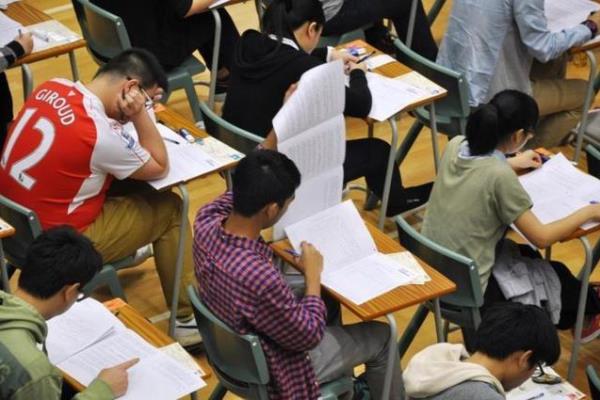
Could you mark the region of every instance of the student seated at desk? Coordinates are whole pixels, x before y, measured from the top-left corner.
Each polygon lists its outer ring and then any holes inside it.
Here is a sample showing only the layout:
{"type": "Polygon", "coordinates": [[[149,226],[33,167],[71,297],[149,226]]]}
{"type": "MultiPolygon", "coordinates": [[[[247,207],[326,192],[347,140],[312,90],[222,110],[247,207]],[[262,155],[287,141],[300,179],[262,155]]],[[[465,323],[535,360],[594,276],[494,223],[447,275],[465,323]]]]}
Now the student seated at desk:
{"type": "MultiPolygon", "coordinates": [[[[197,50],[199,51],[208,66],[212,65],[215,24],[213,15],[207,10],[212,0],[92,0],[93,3],[122,18],[133,46],[147,49],[155,55],[166,70],[170,70],[180,65],[197,50]]],[[[217,11],[221,17],[222,27],[217,78],[218,92],[226,91],[227,84],[233,51],[235,44],[239,38],[239,34],[233,21],[226,9],[222,8],[217,11]]]]}
{"type": "MultiPolygon", "coordinates": [[[[364,64],[356,64],[357,58],[332,49],[315,49],[321,35],[325,18],[319,0],[296,0],[290,3],[283,0],[275,0],[267,9],[263,18],[264,34],[251,30],[244,33],[237,46],[231,73],[230,86],[223,111],[223,118],[237,126],[264,137],[272,130],[272,120],[282,106],[287,89],[299,80],[303,73],[329,60],[343,59],[349,72],[349,86],[346,90],[346,100],[344,114],[365,119],[370,111],[372,101],[365,75],[364,64]]],[[[372,138],[347,140],[344,166],[344,184],[364,176],[370,189],[381,199],[383,192],[390,146],[383,140],[372,138]]],[[[391,216],[419,206],[427,201],[432,183],[410,188],[403,188],[397,165],[393,171],[389,203],[387,214],[391,216]]]]}
{"type": "Polygon", "coordinates": [[[537,306],[509,303],[491,307],[483,318],[474,341],[474,350],[470,356],[462,344],[438,343],[419,352],[410,361],[404,373],[407,399],[446,400],[501,400],[506,398],[506,393],[519,386],[532,376],[539,364],[552,365],[559,359],[561,349],[557,331],[544,311],[537,306]]]}
{"type": "MultiPolygon", "coordinates": [[[[406,42],[411,9],[413,0],[320,0],[323,6],[326,20],[323,31],[323,35],[341,35],[350,31],[362,28],[371,24],[376,24],[365,30],[365,37],[368,42],[380,50],[394,54],[395,50],[392,39],[388,31],[379,22],[385,18],[389,18],[392,22],[400,40],[406,42]]],[[[412,42],[411,48],[419,54],[433,61],[436,57],[438,49],[430,29],[430,25],[421,0],[416,0],[417,4],[412,42]]]]}
{"type": "Polygon", "coordinates": [[[18,58],[22,57],[30,53],[33,49],[33,39],[31,33],[20,34],[15,39],[4,46],[0,48],[0,99],[3,99],[0,103],[0,149],[2,148],[5,140],[8,129],[8,125],[13,119],[13,107],[12,98],[5,71],[9,67],[16,62],[18,58]]]}
{"type": "MultiPolygon", "coordinates": [[[[542,260],[537,252],[526,245],[518,245],[503,237],[512,223],[536,247],[545,248],[566,238],[585,222],[600,220],[600,205],[589,205],[558,221],[543,225],[531,211],[532,201],[518,180],[516,171],[542,166],[540,156],[531,149],[508,159],[504,155],[517,153],[533,136],[538,117],[538,109],[534,99],[521,92],[508,90],[498,93],[489,103],[482,106],[470,116],[467,125],[467,137],[459,136],[449,142],[442,160],[423,222],[422,234],[435,242],[474,260],[478,267],[485,302],[484,307],[513,298],[543,306],[559,329],[571,328],[574,324],[578,306],[580,282],[561,262],[542,260]],[[526,292],[524,282],[534,282],[526,292]]],[[[582,340],[588,341],[600,335],[600,300],[596,289],[590,288],[585,312],[587,319],[582,340]]]]}
{"type": "Polygon", "coordinates": [[[596,35],[600,21],[600,13],[594,14],[580,24],[559,32],[550,32],[547,28],[547,22],[544,10],[544,0],[504,0],[454,0],[447,30],[440,47],[437,63],[463,74],[469,85],[469,102],[472,107],[487,103],[495,94],[506,89],[520,90],[532,95],[538,103],[541,118],[536,137],[531,140],[529,147],[552,147],[560,145],[580,120],[587,84],[584,80],[565,79],[566,58],[543,66],[538,64],[532,69],[535,60],[544,63],[560,58],[566,51],[591,39],[596,35]]]}
{"type": "MultiPolygon", "coordinates": [[[[101,67],[92,81],[87,84],[56,79],[44,83],[31,94],[11,128],[0,162],[0,194],[36,212],[44,229],[63,224],[71,225],[91,239],[107,264],[135,254],[137,249],[152,243],[155,263],[167,304],[171,304],[181,220],[181,198],[174,193],[150,190],[118,196],[106,196],[114,177],[120,180],[128,178],[144,181],[160,178],[168,172],[169,162],[164,142],[145,108],[168,86],[164,71],[154,56],[145,50],[134,48],[123,52],[101,67]],[[128,121],[133,123],[140,140],[135,140],[122,127],[128,121]]],[[[190,301],[182,290],[179,296],[177,339],[186,346],[200,340],[195,326],[190,301]]],[[[191,237],[186,244],[182,285],[192,283],[191,237]]]]}
{"type": "MultiPolygon", "coordinates": [[[[260,231],[273,226],[286,211],[300,182],[300,174],[294,163],[283,154],[269,150],[255,150],[242,159],[234,172],[232,190],[204,207],[198,212],[194,226],[194,260],[200,298],[216,316],[239,334],[252,333],[259,335],[267,360],[270,375],[269,394],[271,399],[318,399],[319,383],[331,381],[349,373],[356,365],[366,364],[366,376],[373,399],[380,399],[386,370],[389,331],[385,324],[378,322],[366,322],[344,326],[326,326],[326,308],[321,296],[322,256],[312,244],[302,243],[302,253],[298,260],[304,272],[306,287],[304,297],[296,298],[272,261],[273,254],[269,246],[261,237],[260,231]]],[[[390,399],[402,399],[404,395],[399,358],[395,357],[390,399]]]]}
{"type": "MultiPolygon", "coordinates": [[[[66,398],[62,392],[62,373],[51,364],[43,348],[48,332],[46,320],[65,312],[83,296],[80,291],[102,268],[102,259],[90,240],[68,227],[64,226],[50,229],[36,238],[29,248],[18,281],[18,287],[13,295],[0,290],[0,398],[6,400],[57,400],[66,398]]],[[[83,391],[73,398],[81,400],[112,400],[125,394],[128,386],[128,376],[127,369],[139,361],[135,359],[102,371],[97,378],[83,391]]]]}

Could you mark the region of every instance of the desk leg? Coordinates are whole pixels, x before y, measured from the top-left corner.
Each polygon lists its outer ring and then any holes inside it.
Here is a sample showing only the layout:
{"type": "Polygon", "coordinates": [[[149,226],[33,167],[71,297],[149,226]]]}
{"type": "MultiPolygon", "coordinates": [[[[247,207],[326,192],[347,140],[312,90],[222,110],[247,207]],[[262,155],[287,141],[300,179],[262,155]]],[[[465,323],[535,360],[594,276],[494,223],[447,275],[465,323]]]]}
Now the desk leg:
{"type": "Polygon", "coordinates": [[[407,32],[406,43],[405,43],[408,48],[411,48],[413,38],[415,22],[416,18],[416,13],[418,2],[421,0],[412,0],[412,1],[409,20],[407,32]]]}
{"type": "Polygon", "coordinates": [[[23,91],[24,101],[27,100],[33,89],[33,75],[31,71],[31,69],[28,64],[21,64],[22,76],[23,91]]]}
{"type": "Polygon", "coordinates": [[[222,23],[221,18],[219,13],[217,9],[212,9],[211,12],[213,16],[215,23],[215,27],[213,47],[213,57],[211,69],[211,74],[209,88],[208,106],[212,110],[214,109],[215,97],[216,86],[218,69],[218,60],[220,52],[221,37],[222,27],[222,23]]]}
{"type": "Polygon", "coordinates": [[[189,208],[189,197],[187,187],[183,184],[179,184],[178,187],[182,197],[182,203],[180,235],[179,241],[174,283],[173,294],[170,313],[168,332],[170,337],[174,337],[178,301],[179,293],[181,289],[181,280],[183,268],[183,264],[187,231],[187,223],[189,208]]]}
{"type": "Polygon", "coordinates": [[[435,326],[437,339],[438,343],[446,342],[445,338],[444,327],[441,312],[440,302],[439,298],[435,298],[433,301],[434,310],[435,326]]]}
{"type": "Polygon", "coordinates": [[[384,384],[382,400],[388,400],[390,395],[394,363],[396,357],[399,357],[398,353],[397,340],[397,332],[396,321],[392,313],[386,315],[390,331],[389,343],[388,344],[389,348],[387,365],[384,384]]]}
{"type": "Polygon", "coordinates": [[[438,135],[437,124],[437,120],[435,106],[435,102],[432,102],[430,106],[430,126],[432,137],[432,144],[434,160],[434,167],[437,175],[439,164],[440,159],[439,150],[438,135]]]}
{"type": "Polygon", "coordinates": [[[587,125],[587,121],[590,107],[594,98],[594,81],[597,71],[597,63],[593,51],[585,51],[590,64],[590,68],[588,80],[588,85],[584,102],[582,117],[579,126],[576,139],[576,146],[573,161],[578,164],[579,160],[587,125]]]}
{"type": "Polygon", "coordinates": [[[6,292],[6,293],[10,293],[11,292],[6,262],[4,258],[4,254],[1,239],[0,242],[0,264],[2,284],[3,286],[2,290],[6,292]]]}
{"type": "Polygon", "coordinates": [[[390,125],[392,130],[392,136],[385,179],[384,184],[384,188],[381,200],[382,202],[378,223],[378,228],[383,231],[385,222],[391,188],[391,182],[395,161],[395,157],[398,141],[398,130],[394,115],[388,119],[390,125]]]}
{"type": "Polygon", "coordinates": [[[567,380],[571,382],[574,378],[578,357],[579,350],[581,345],[581,336],[585,311],[588,287],[592,266],[592,250],[586,235],[579,238],[584,248],[585,254],[585,262],[582,270],[581,279],[581,283],[579,301],[574,334],[572,348],[572,353],[568,369],[567,380]]]}
{"type": "Polygon", "coordinates": [[[68,53],[71,68],[73,80],[78,82],[79,78],[79,73],[77,64],[75,56],[75,51],[73,50],[68,53]]]}

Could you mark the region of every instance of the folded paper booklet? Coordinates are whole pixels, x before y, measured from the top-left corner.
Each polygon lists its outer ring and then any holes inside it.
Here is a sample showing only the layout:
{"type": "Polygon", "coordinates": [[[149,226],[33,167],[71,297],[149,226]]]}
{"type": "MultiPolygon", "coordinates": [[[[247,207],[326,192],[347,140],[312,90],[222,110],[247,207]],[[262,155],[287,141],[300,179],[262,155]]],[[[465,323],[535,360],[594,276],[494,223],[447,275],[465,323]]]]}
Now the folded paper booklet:
{"type": "Polygon", "coordinates": [[[50,360],[64,372],[85,386],[89,385],[102,370],[138,357],[140,361],[128,370],[129,382],[127,393],[119,399],[132,400],[159,399],[177,399],[197,390],[206,385],[196,370],[151,345],[134,332],[128,329],[100,303],[93,299],[89,298],[81,302],[76,303],[67,312],[48,321],[48,336],[46,344],[50,360]]]}
{"type": "Polygon", "coordinates": [[[410,267],[387,255],[378,252],[375,243],[352,201],[346,201],[316,214],[301,221],[286,227],[285,231],[292,245],[297,252],[301,252],[301,242],[306,241],[314,245],[322,254],[324,261],[322,280],[322,284],[356,304],[361,304],[386,293],[402,285],[412,284],[418,278],[418,274],[410,267]]]}

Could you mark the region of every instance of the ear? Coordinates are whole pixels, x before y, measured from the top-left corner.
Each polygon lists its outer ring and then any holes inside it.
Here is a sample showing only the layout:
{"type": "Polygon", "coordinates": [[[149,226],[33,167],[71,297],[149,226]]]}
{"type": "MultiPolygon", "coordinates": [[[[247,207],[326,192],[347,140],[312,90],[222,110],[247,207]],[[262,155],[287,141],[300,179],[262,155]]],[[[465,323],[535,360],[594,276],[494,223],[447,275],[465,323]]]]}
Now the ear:
{"type": "Polygon", "coordinates": [[[279,213],[281,208],[280,207],[276,202],[272,202],[274,203],[270,203],[264,207],[265,214],[269,221],[271,221],[275,218],[276,218],[279,213]]]}
{"type": "Polygon", "coordinates": [[[315,22],[310,22],[308,25],[307,29],[307,33],[310,38],[312,38],[320,34],[320,29],[319,25],[315,22]]]}
{"type": "Polygon", "coordinates": [[[79,282],[74,284],[66,285],[63,289],[63,294],[65,302],[69,304],[74,302],[76,300],[79,295],[80,291],[80,286],[79,282]]]}
{"type": "Polygon", "coordinates": [[[528,350],[518,354],[518,359],[517,361],[520,369],[524,370],[528,370],[532,369],[530,362],[533,353],[532,350],[528,350]]]}
{"type": "Polygon", "coordinates": [[[133,87],[137,87],[140,86],[140,83],[138,79],[126,79],[124,85],[125,92],[127,92],[133,88],[133,87]]]}

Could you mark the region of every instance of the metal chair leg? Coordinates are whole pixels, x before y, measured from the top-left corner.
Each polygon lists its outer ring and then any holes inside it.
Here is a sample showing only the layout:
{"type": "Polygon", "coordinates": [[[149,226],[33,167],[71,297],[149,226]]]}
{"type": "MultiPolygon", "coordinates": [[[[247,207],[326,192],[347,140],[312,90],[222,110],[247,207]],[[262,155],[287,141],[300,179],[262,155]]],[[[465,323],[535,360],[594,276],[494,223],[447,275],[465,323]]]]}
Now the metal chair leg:
{"type": "Polygon", "coordinates": [[[211,394],[209,398],[209,400],[222,400],[227,392],[227,391],[219,382],[211,394]]]}

